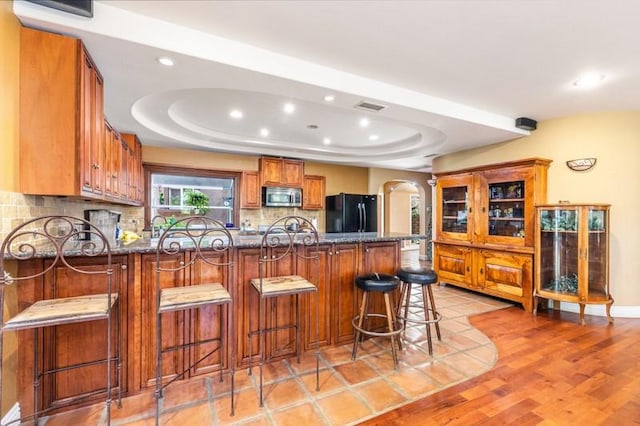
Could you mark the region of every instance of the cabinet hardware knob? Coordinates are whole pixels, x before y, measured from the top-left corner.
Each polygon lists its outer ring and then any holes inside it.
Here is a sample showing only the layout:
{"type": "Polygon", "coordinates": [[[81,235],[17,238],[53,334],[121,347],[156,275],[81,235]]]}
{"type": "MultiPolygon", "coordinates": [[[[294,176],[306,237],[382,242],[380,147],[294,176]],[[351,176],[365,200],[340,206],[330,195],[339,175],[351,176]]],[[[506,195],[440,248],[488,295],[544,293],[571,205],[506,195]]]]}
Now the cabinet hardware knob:
{"type": "Polygon", "coordinates": [[[483,205],[482,210],[483,213],[486,212],[486,207],[484,206],[483,205]]]}
{"type": "Polygon", "coordinates": [[[483,274],[483,268],[480,268],[479,272],[481,273],[479,274],[483,274]]]}
{"type": "Polygon", "coordinates": [[[473,211],[473,207],[469,207],[469,213],[472,213],[473,211]]]}
{"type": "Polygon", "coordinates": [[[272,259],[275,259],[277,257],[274,255],[272,255],[272,259]]]}
{"type": "Polygon", "coordinates": [[[180,261],[179,264],[180,266],[184,266],[185,265],[184,261],[180,261]]]}
{"type": "Polygon", "coordinates": [[[338,255],[341,253],[338,251],[336,251],[335,254],[338,255]]]}
{"type": "Polygon", "coordinates": [[[124,264],[122,266],[121,264],[121,269],[123,270],[127,270],[127,266],[128,265],[124,264]]]}
{"type": "Polygon", "coordinates": [[[331,256],[334,254],[331,252],[329,252],[328,255],[331,256]]]}
{"type": "Polygon", "coordinates": [[[470,272],[470,268],[468,265],[466,268],[467,273],[468,272],[470,272]]]}
{"type": "Polygon", "coordinates": [[[370,251],[369,247],[368,249],[367,247],[365,250],[366,253],[369,253],[370,251]]]}

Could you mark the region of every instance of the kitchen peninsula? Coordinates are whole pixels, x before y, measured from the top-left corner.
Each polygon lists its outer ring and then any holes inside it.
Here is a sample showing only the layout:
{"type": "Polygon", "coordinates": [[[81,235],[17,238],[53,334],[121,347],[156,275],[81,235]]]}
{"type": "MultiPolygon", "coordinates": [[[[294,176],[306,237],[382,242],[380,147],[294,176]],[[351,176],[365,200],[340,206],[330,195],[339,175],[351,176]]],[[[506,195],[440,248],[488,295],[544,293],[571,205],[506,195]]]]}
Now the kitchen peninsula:
{"type": "MultiPolygon", "coordinates": [[[[319,341],[321,346],[341,345],[353,340],[352,319],[356,313],[359,297],[354,283],[355,275],[365,272],[394,273],[400,266],[400,247],[403,240],[428,238],[420,235],[369,233],[349,233],[345,234],[320,234],[318,292],[320,298],[319,341]]],[[[127,245],[119,244],[112,249],[113,279],[114,291],[119,292],[123,315],[118,319],[122,332],[123,361],[121,386],[125,396],[152,389],[155,376],[154,333],[155,325],[156,239],[143,238],[127,245]]],[[[257,340],[253,345],[253,353],[249,353],[248,334],[249,317],[257,324],[257,311],[249,312],[249,297],[256,297],[255,292],[249,292],[249,281],[258,276],[261,235],[235,235],[233,253],[235,266],[228,277],[214,266],[191,267],[167,282],[188,285],[216,280],[226,286],[233,297],[233,312],[229,313],[226,307],[212,307],[199,310],[168,314],[163,319],[163,341],[165,345],[183,343],[208,337],[219,329],[220,320],[230,334],[228,315],[233,315],[235,326],[234,338],[236,347],[235,368],[246,368],[257,355],[257,340]]],[[[100,397],[104,365],[95,365],[90,378],[74,371],[62,372],[55,375],[50,386],[43,386],[41,400],[46,407],[54,407],[68,398],[83,395],[88,402],[100,397]]],[[[72,324],[65,331],[45,330],[43,334],[51,350],[45,351],[44,363],[49,368],[56,368],[77,361],[86,355],[74,349],[82,346],[90,336],[103,333],[104,324],[92,325],[72,324]]],[[[19,293],[19,303],[27,304],[43,297],[49,291],[59,294],[73,294],[91,283],[69,268],[59,267],[48,272],[43,280],[27,283],[19,293]]],[[[273,333],[267,343],[267,357],[284,358],[294,355],[294,329],[273,333]]],[[[268,304],[268,316],[271,326],[292,321],[296,315],[292,298],[280,298],[268,304]]],[[[222,353],[218,353],[188,372],[185,380],[231,367],[230,354],[226,346],[222,353]]],[[[313,324],[315,303],[305,297],[302,303],[302,346],[306,351],[315,348],[313,324]]],[[[201,355],[192,348],[167,354],[163,364],[163,377],[172,377],[190,360],[201,355]]],[[[19,387],[21,401],[32,401],[30,356],[21,357],[19,387]]],[[[294,274],[310,277],[316,270],[303,263],[285,259],[272,274],[294,274]]],[[[189,262],[193,252],[185,242],[179,253],[161,256],[159,261],[170,267],[189,262]]],[[[98,266],[106,259],[76,256],[71,251],[68,258],[70,265],[98,266]]],[[[19,267],[31,270],[46,268],[51,259],[38,258],[23,262],[19,267]]],[[[32,348],[32,333],[22,333],[20,347],[32,348]]],[[[280,247],[272,247],[272,251],[276,256],[280,247]]],[[[252,306],[257,306],[257,300],[252,300],[252,306]]],[[[212,249],[211,256],[218,256],[212,249]]]]}

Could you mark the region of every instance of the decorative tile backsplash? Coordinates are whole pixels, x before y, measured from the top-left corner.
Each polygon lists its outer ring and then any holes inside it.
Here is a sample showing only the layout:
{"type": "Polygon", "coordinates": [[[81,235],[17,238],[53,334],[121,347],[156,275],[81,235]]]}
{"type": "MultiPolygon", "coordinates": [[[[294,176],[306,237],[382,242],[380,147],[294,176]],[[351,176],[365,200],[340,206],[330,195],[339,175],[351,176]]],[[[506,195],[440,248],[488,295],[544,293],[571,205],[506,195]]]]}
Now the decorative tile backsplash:
{"type": "Polygon", "coordinates": [[[84,218],[84,210],[93,209],[105,209],[117,211],[122,213],[120,224],[122,229],[142,234],[144,223],[144,210],[140,207],[132,207],[113,204],[108,204],[69,199],[60,197],[24,195],[20,193],[0,191],[0,240],[4,238],[12,229],[29,219],[46,215],[66,215],[84,218]]]}
{"type": "MultiPolygon", "coordinates": [[[[144,209],[140,207],[134,207],[70,199],[62,197],[26,195],[14,192],[0,191],[0,241],[13,229],[28,219],[46,215],[68,215],[83,218],[85,209],[106,209],[121,212],[120,226],[123,230],[135,232],[143,236],[144,222],[144,209]]],[[[299,215],[311,220],[315,218],[318,222],[318,230],[324,233],[325,212],[304,210],[297,208],[265,208],[261,209],[240,209],[240,223],[248,220],[252,228],[257,230],[259,225],[268,225],[284,215],[299,215]]]]}

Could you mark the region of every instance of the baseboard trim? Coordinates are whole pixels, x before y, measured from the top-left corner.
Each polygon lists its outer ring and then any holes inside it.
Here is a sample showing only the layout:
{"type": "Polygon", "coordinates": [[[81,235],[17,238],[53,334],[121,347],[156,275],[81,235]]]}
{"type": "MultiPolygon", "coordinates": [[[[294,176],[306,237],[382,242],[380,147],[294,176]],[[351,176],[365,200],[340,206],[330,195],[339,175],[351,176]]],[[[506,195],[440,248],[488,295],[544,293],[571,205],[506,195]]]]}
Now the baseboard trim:
{"type": "MultiPolygon", "coordinates": [[[[611,316],[615,318],[617,317],[622,318],[640,318],[640,306],[614,306],[611,307],[611,316]]],[[[606,316],[606,305],[585,305],[585,315],[606,316]]],[[[580,305],[576,303],[562,302],[561,301],[560,308],[563,311],[578,313],[580,305]]]]}
{"type": "Polygon", "coordinates": [[[0,425],[4,426],[12,422],[14,422],[20,419],[20,407],[18,402],[16,402],[2,419],[0,422],[0,425]]]}

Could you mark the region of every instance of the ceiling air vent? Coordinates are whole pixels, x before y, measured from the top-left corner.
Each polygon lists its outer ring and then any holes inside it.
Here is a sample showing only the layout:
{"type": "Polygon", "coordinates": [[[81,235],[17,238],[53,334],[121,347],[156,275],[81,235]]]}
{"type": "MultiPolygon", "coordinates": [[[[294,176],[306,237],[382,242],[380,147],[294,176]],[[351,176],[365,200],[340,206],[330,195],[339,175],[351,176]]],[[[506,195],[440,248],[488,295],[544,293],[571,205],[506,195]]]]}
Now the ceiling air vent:
{"type": "Polygon", "coordinates": [[[378,112],[386,108],[386,106],[372,103],[370,102],[362,101],[357,104],[353,107],[365,110],[374,112],[378,112]]]}

